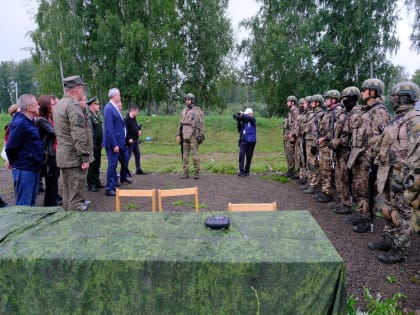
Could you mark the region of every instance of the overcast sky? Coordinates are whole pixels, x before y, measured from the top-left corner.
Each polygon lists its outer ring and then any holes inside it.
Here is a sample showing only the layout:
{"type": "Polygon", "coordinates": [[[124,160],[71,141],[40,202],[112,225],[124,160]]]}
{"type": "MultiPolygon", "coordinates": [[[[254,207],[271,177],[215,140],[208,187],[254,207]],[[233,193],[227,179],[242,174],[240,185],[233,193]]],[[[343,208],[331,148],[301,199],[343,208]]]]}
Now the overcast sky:
{"type": "MultiPolygon", "coordinates": [[[[35,28],[35,25],[32,17],[36,9],[37,0],[0,0],[0,12],[2,12],[2,17],[0,20],[0,41],[1,45],[0,54],[0,61],[20,60],[31,56],[26,48],[34,46],[33,45],[27,33],[35,28]]],[[[401,65],[405,67],[407,72],[411,75],[418,69],[420,69],[420,55],[410,50],[409,36],[411,32],[411,25],[412,19],[406,19],[399,22],[397,31],[397,35],[401,43],[400,49],[398,53],[390,58],[395,65],[401,65]]],[[[247,33],[243,30],[237,30],[238,24],[242,19],[253,16],[257,12],[259,5],[253,0],[230,0],[229,11],[228,15],[232,20],[235,29],[236,39],[243,38],[247,33]]],[[[407,17],[405,9],[400,16],[407,17]]]]}

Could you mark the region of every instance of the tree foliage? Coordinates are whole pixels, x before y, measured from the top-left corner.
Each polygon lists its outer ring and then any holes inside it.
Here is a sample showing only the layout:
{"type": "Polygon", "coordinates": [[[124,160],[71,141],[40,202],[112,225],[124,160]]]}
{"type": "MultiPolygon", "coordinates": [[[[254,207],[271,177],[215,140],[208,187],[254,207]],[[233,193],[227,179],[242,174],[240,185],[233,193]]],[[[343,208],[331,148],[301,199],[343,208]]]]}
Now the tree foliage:
{"type": "Polygon", "coordinates": [[[140,3],[136,0],[41,0],[36,17],[38,28],[31,34],[35,45],[34,57],[39,67],[37,74],[42,84],[42,89],[58,89],[59,67],[60,61],[63,65],[65,75],[80,74],[88,84],[89,92],[100,96],[103,101],[109,88],[116,86],[120,88],[125,101],[139,104],[150,112],[157,111],[162,102],[168,103],[165,112],[174,112],[174,102],[186,90],[196,93],[199,101],[204,106],[217,106],[215,88],[223,58],[232,49],[232,32],[230,23],[226,16],[227,0],[169,0],[165,1],[145,0],[140,3]],[[55,83],[48,86],[48,78],[53,78],[55,83]]]}
{"type": "Polygon", "coordinates": [[[284,101],[289,94],[304,96],[322,92],[328,89],[341,89],[349,85],[359,85],[365,79],[373,75],[386,81],[385,74],[393,73],[392,65],[385,59],[386,54],[395,50],[399,46],[395,34],[396,18],[395,11],[397,0],[372,1],[366,0],[356,0],[352,1],[304,0],[291,3],[279,0],[259,0],[262,4],[261,9],[257,16],[244,23],[251,31],[251,37],[242,45],[251,62],[259,91],[264,95],[272,113],[283,113],[287,110],[284,101]]]}

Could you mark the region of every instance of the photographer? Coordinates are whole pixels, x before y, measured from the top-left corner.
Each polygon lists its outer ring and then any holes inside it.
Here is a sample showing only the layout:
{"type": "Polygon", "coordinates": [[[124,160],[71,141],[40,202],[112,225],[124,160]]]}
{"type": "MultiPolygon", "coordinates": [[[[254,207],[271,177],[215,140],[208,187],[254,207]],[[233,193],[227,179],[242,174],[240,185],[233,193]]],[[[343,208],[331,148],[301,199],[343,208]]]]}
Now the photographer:
{"type": "Polygon", "coordinates": [[[244,112],[240,112],[233,116],[237,121],[237,127],[239,134],[240,132],[239,143],[240,150],[239,153],[239,171],[238,176],[249,176],[249,172],[253,155],[254,150],[256,143],[256,120],[253,116],[253,112],[251,108],[247,108],[244,112]]]}
{"type": "Polygon", "coordinates": [[[128,155],[130,160],[131,154],[134,153],[136,170],[136,175],[145,175],[146,173],[141,169],[140,159],[141,155],[139,145],[139,137],[142,133],[142,125],[137,123],[136,117],[137,117],[139,110],[136,105],[130,105],[129,110],[124,120],[127,129],[126,144],[128,148],[128,155]]]}

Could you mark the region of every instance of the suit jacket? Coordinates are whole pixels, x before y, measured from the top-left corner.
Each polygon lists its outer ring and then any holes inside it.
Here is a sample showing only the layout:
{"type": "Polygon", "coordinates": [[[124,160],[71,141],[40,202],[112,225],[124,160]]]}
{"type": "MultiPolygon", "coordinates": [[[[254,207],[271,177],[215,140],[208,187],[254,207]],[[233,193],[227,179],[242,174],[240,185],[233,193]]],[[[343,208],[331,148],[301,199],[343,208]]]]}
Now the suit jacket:
{"type": "Polygon", "coordinates": [[[117,146],[120,148],[125,148],[125,124],[123,119],[121,115],[118,110],[114,106],[114,105],[109,102],[106,105],[104,109],[104,130],[103,145],[106,150],[113,150],[113,148],[117,146]]]}

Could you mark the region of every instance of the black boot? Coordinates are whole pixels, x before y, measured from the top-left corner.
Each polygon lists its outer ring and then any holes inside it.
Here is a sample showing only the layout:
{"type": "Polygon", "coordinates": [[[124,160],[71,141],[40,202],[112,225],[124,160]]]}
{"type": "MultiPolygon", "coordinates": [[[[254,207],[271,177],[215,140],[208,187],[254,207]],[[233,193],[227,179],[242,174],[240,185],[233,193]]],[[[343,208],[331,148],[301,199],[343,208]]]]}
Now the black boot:
{"type": "Polygon", "coordinates": [[[301,190],[305,190],[309,188],[309,185],[307,184],[303,184],[305,185],[300,185],[299,188],[301,190]]]}
{"type": "Polygon", "coordinates": [[[368,248],[372,250],[388,251],[392,248],[393,242],[392,238],[386,235],[384,235],[382,239],[377,241],[373,241],[368,243],[368,248]]]}
{"type": "Polygon", "coordinates": [[[365,233],[370,231],[371,229],[371,221],[367,219],[364,219],[353,227],[353,231],[357,233],[365,233]]]}
{"type": "Polygon", "coordinates": [[[352,212],[352,207],[348,205],[344,205],[344,204],[334,210],[335,213],[340,214],[351,214],[352,212]]]}
{"type": "Polygon", "coordinates": [[[355,225],[359,223],[365,219],[365,217],[364,217],[357,212],[352,217],[348,218],[343,222],[346,224],[355,225]]]}
{"type": "Polygon", "coordinates": [[[6,203],[1,197],[0,200],[0,208],[7,207],[8,205],[7,201],[6,203]]]}
{"type": "Polygon", "coordinates": [[[386,264],[392,264],[400,262],[403,262],[405,259],[404,255],[402,250],[394,246],[392,246],[392,247],[389,251],[379,254],[377,257],[378,260],[386,264]]]}
{"type": "Polygon", "coordinates": [[[324,203],[328,203],[332,201],[332,197],[322,192],[322,193],[319,194],[317,200],[319,201],[317,202],[324,203]]]}
{"type": "Polygon", "coordinates": [[[314,194],[316,191],[315,187],[311,186],[310,185],[307,189],[303,190],[303,193],[306,194],[314,194]]]}

